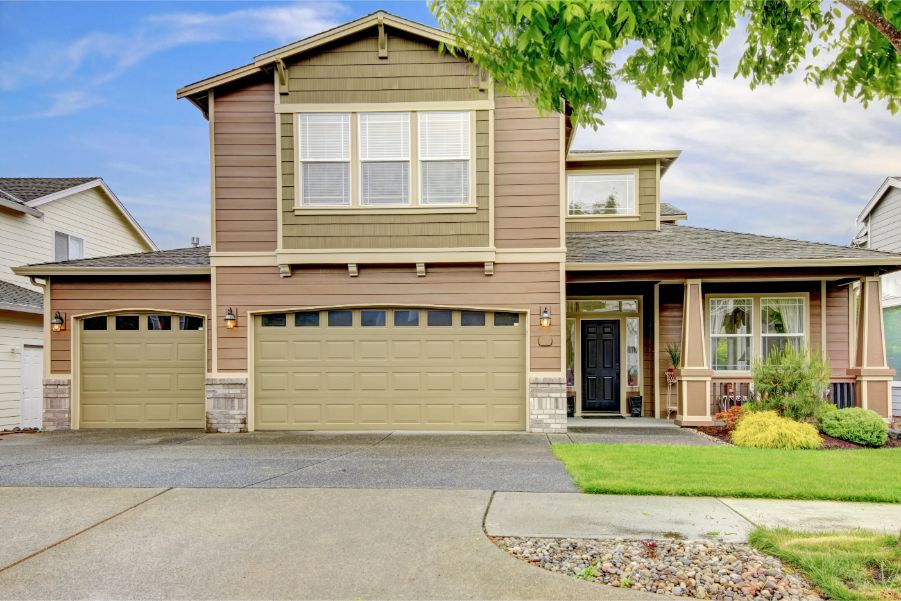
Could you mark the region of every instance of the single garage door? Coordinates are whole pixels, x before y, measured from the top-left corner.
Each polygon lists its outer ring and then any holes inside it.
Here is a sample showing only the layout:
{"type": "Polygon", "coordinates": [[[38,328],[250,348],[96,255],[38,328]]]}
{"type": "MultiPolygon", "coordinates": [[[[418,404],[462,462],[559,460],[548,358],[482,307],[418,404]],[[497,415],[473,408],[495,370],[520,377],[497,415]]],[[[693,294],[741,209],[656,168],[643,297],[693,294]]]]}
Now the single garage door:
{"type": "Polygon", "coordinates": [[[80,428],[203,428],[205,424],[204,395],[205,356],[204,321],[202,317],[168,314],[142,314],[137,313],[91,317],[80,320],[79,392],[80,402],[80,428]]]}
{"type": "Polygon", "coordinates": [[[366,308],[257,315],[254,319],[254,401],[255,429],[265,430],[310,429],[501,430],[523,430],[525,426],[525,324],[518,313],[427,309],[366,308]]]}

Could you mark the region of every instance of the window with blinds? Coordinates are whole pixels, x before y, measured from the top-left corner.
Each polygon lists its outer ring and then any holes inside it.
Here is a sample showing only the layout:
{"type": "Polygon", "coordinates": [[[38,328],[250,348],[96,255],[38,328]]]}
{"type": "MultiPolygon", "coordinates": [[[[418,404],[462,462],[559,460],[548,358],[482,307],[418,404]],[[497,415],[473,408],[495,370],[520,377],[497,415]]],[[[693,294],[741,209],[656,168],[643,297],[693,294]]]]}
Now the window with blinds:
{"type": "Polygon", "coordinates": [[[390,205],[410,203],[410,113],[359,113],[360,200],[362,205],[390,205]]]}
{"type": "Polygon", "coordinates": [[[300,194],[301,204],[305,206],[342,206],[351,204],[351,186],[350,113],[312,113],[300,115],[298,127],[300,158],[300,194]]]}
{"type": "Polygon", "coordinates": [[[470,119],[470,114],[466,112],[422,112],[419,116],[420,203],[426,205],[464,204],[469,203],[470,119]]]}

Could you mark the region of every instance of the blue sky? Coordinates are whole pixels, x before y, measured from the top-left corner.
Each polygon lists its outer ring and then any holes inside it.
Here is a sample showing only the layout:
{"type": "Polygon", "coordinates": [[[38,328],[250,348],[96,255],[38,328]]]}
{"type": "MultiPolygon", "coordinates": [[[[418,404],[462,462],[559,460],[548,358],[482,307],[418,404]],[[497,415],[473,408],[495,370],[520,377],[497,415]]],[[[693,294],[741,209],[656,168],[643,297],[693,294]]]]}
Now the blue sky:
{"type": "MultiPolygon", "coordinates": [[[[102,176],[162,248],[188,245],[192,234],[209,240],[209,160],[207,123],[193,106],[174,97],[180,86],[249,62],[254,55],[381,8],[416,21],[435,24],[424,1],[408,2],[257,2],[0,3],[0,173],[5,176],[102,176]]],[[[772,87],[751,92],[743,80],[732,80],[732,69],[741,40],[738,34],[728,41],[721,55],[722,76],[686,93],[686,100],[669,110],[659,98],[642,98],[624,87],[605,115],[605,127],[577,134],[576,148],[680,148],[684,153],[662,181],[662,198],[688,211],[691,225],[846,243],[855,232],[855,215],[886,176],[901,174],[901,117],[892,117],[879,105],[866,110],[854,103],[844,104],[828,90],[814,89],[791,77],[772,87]]]]}

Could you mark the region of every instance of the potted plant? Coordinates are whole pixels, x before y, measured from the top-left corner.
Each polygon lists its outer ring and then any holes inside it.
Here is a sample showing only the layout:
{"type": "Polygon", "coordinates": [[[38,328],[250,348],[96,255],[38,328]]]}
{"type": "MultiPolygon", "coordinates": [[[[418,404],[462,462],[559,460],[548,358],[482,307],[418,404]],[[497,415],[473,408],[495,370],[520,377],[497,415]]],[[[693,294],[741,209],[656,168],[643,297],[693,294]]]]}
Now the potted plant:
{"type": "Polygon", "coordinates": [[[667,373],[673,374],[680,364],[681,358],[681,353],[679,345],[675,343],[671,343],[667,345],[666,350],[669,356],[671,363],[671,367],[667,368],[667,373]]]}

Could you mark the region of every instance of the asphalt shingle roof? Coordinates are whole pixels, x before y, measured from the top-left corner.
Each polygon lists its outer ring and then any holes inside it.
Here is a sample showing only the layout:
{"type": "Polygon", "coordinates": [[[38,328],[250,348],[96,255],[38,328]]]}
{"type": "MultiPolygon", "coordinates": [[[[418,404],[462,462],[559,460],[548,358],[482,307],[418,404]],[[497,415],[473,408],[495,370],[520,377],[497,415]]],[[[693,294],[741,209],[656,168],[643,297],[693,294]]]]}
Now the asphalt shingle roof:
{"type": "Polygon", "coordinates": [[[685,211],[684,211],[673,205],[669,203],[661,202],[660,205],[660,215],[665,216],[686,215],[685,211]]]}
{"type": "Polygon", "coordinates": [[[43,311],[43,297],[42,293],[29,289],[4,281],[0,281],[0,306],[22,307],[24,309],[38,310],[43,311]]]}
{"type": "Polygon", "coordinates": [[[567,247],[567,261],[571,263],[640,263],[663,262],[708,262],[825,259],[885,259],[886,265],[901,265],[901,255],[863,249],[828,244],[662,223],[659,231],[568,233],[566,237],[567,247]]]}
{"type": "Polygon", "coordinates": [[[77,178],[0,178],[0,191],[5,192],[7,196],[11,195],[19,201],[26,202],[99,179],[99,177],[81,177],[77,178]]]}
{"type": "Polygon", "coordinates": [[[44,263],[30,265],[26,267],[126,267],[164,267],[168,266],[181,267],[208,266],[210,263],[209,258],[210,246],[201,246],[184,248],[89,258],[58,262],[44,263]]]}

